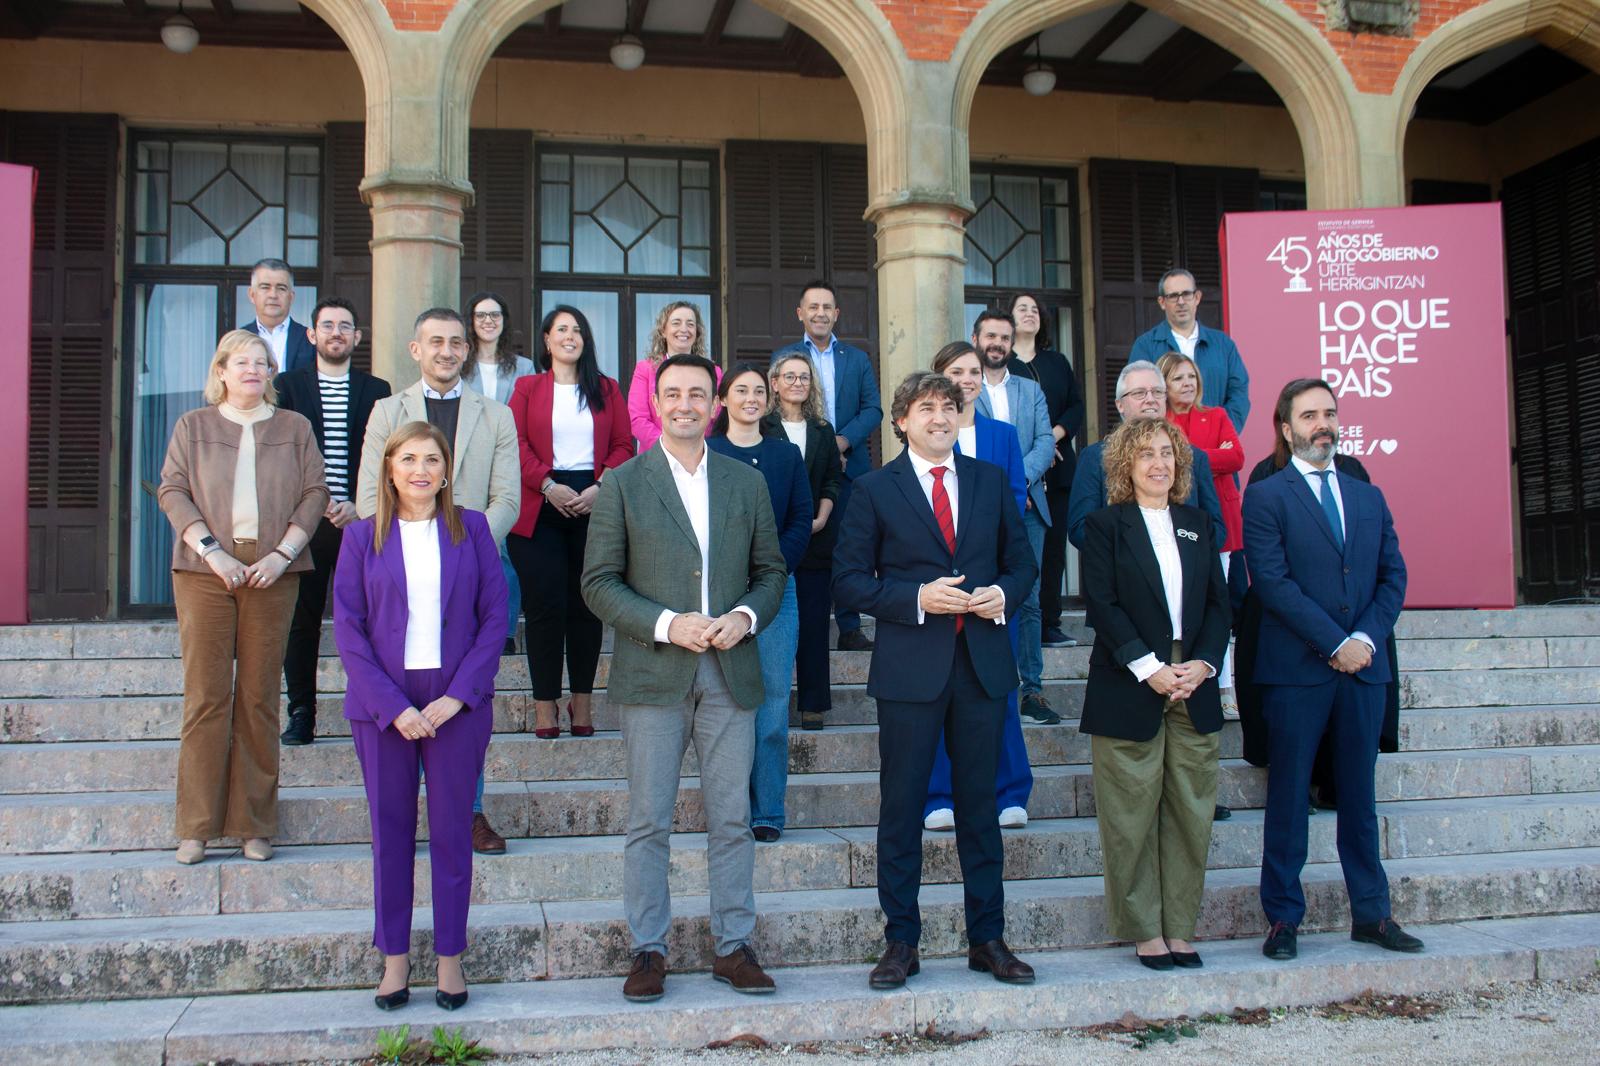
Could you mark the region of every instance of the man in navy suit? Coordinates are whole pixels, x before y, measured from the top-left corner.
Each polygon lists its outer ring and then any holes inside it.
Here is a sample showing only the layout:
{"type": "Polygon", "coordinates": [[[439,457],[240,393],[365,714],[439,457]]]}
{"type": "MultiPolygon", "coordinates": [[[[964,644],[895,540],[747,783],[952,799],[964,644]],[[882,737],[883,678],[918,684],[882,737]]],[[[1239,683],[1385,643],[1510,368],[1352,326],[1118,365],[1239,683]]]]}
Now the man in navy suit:
{"type": "Polygon", "coordinates": [[[316,351],[309,337],[307,327],[290,317],[295,293],[292,270],[284,260],[267,257],[256,263],[252,269],[248,297],[256,312],[255,319],[241,324],[239,328],[256,332],[266,340],[281,373],[316,366],[316,351]]]}
{"type": "Polygon", "coordinates": [[[1299,877],[1307,856],[1306,800],[1313,761],[1325,730],[1331,739],[1338,796],[1337,845],[1352,915],[1352,939],[1403,952],[1420,952],[1424,944],[1392,921],[1388,882],[1380,860],[1374,784],[1376,754],[1391,666],[1385,646],[1405,599],[1406,573],[1389,509],[1379,489],[1337,472],[1333,462],[1339,431],[1336,398],[1321,379],[1292,380],[1279,394],[1277,411],[1292,458],[1282,471],[1247,488],[1242,508],[1249,577],[1264,607],[1253,680],[1262,688],[1264,712],[1270,727],[1270,756],[1260,892],[1270,930],[1262,951],[1269,959],[1291,959],[1297,955],[1297,927],[1307,908],[1299,877]]]}
{"type": "Polygon", "coordinates": [[[840,608],[871,612],[878,626],[867,691],[877,702],[881,769],[877,880],[888,944],[868,983],[875,989],[896,989],[918,970],[923,802],[942,729],[951,763],[957,844],[964,884],[969,967],[1008,983],[1032,983],[1034,972],[1003,943],[1003,851],[996,809],[995,784],[1006,697],[1019,683],[1005,621],[1024,601],[1038,574],[1014,496],[1000,467],[954,453],[963,396],[958,387],[943,375],[920,372],[910,375],[894,393],[891,413],[896,434],[908,447],[888,465],[862,477],[842,522],[834,553],[833,594],[840,608]]]}
{"type": "MultiPolygon", "coordinates": [[[[799,353],[810,358],[818,373],[828,421],[833,425],[844,468],[835,514],[845,513],[854,480],[871,470],[869,440],[883,418],[879,389],[867,353],[839,340],[833,332],[841,312],[832,282],[820,278],[807,283],[801,293],[796,314],[805,332],[802,340],[774,351],[773,360],[799,353]]],[[[836,614],[840,650],[871,650],[873,642],[862,633],[859,613],[840,608],[836,614]]]]}

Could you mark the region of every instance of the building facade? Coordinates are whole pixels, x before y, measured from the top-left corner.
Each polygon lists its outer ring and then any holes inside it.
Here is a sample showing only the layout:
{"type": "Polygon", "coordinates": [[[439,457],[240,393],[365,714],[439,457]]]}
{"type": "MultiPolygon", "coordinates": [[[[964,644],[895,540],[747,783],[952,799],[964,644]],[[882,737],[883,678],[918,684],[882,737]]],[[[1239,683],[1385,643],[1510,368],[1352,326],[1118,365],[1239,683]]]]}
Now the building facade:
{"type": "Polygon", "coordinates": [[[1104,430],[1110,387],[1132,339],[1156,318],[1155,279],[1177,262],[1195,271],[1213,323],[1222,297],[1215,229],[1222,212],[1500,199],[1504,201],[1522,596],[1531,602],[1600,593],[1600,473],[1583,469],[1600,435],[1600,0],[1146,0],[468,0],[236,0],[188,10],[201,40],[187,55],[164,48],[159,33],[177,5],[103,1],[9,6],[0,25],[0,159],[38,167],[30,385],[30,604],[34,618],[160,615],[167,611],[170,534],[153,498],[169,427],[198,397],[216,334],[250,317],[242,295],[251,262],[272,254],[294,265],[300,316],[324,293],[352,298],[367,334],[358,358],[401,387],[416,377],[404,347],[417,311],[487,287],[505,295],[526,349],[544,308],[575,302],[594,320],[602,364],[625,383],[658,308],[681,297],[701,306],[719,360],[758,357],[799,334],[793,308],[803,281],[826,274],[840,287],[843,335],[874,353],[881,382],[893,382],[970,328],[973,309],[1020,287],[1040,294],[1091,400],[1086,440],[1104,430]],[[643,65],[621,70],[612,48],[624,35],[643,47],[643,65]]]}

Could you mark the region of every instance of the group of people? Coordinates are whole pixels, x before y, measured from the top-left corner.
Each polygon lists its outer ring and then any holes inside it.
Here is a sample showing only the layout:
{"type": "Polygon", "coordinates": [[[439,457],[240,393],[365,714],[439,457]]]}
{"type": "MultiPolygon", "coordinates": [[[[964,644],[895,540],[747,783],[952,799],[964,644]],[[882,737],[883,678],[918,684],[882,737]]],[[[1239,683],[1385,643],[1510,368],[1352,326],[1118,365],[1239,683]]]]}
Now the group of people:
{"type": "Polygon", "coordinates": [[[1109,926],[1150,967],[1200,966],[1193,939],[1216,796],[1218,733],[1232,700],[1230,575],[1242,586],[1241,546],[1263,617],[1251,678],[1262,698],[1272,757],[1262,891],[1273,958],[1293,955],[1311,765],[1327,732],[1357,936],[1408,951],[1422,946],[1389,919],[1373,811],[1371,689],[1390,677],[1384,645],[1403,597],[1404,571],[1381,493],[1331,468],[1337,407],[1318,381],[1290,383],[1274,412],[1286,474],[1238,494],[1247,379],[1232,341],[1194,320],[1199,294],[1183,270],[1162,278],[1158,360],[1132,359],[1116,383],[1121,427],[1073,461],[1085,405],[1069,361],[1052,349],[1038,296],[1020,293],[896,388],[888,413],[903,453],[874,470],[869,443],[883,414],[867,355],[837,339],[838,297],[825,280],[805,285],[796,313],[806,335],[762,365],[716,366],[694,303],[664,307],[627,392],[601,372],[590,325],[578,309],[559,305],[542,319],[533,363],[506,345],[507,303],[492,291],[419,314],[409,349],[421,379],[401,392],[350,365],[361,336],[354,307],[336,296],[319,301],[306,327],[289,318],[294,283],[286,263],[263,260],[251,276],[257,320],[222,337],[208,371],[204,405],[176,424],[159,495],[177,535],[172,566],[186,686],[177,787],[178,862],[202,862],[209,839],[238,837],[245,859],[272,858],[279,747],[315,739],[317,650],[329,594],[346,682],[343,704],[366,785],[374,852],[375,944],[386,960],[375,1003],[390,1010],[408,1001],[417,797],[426,778],[439,1007],[460,1007],[473,854],[505,851],[482,809],[496,673],[524,617],[536,736],[559,737],[563,671],[570,736],[594,734],[591,697],[605,625],[617,634],[607,695],[623,726],[629,795],[623,895],[634,961],[623,992],[633,1002],[660,998],[667,973],[669,840],[683,754],[694,741],[704,802],[715,978],[749,994],[775,988],[752,949],[754,844],[783,834],[791,677],[803,727],[821,729],[830,706],[828,630],[832,612],[843,649],[873,651],[867,690],[877,702],[881,769],[877,876],[888,944],[869,981],[894,988],[917,972],[922,829],[954,829],[965,887],[970,967],[1014,984],[1034,977],[1003,941],[1003,827],[1025,826],[1032,779],[1021,722],[1059,723],[1041,690],[1042,648],[1070,644],[1059,619],[1067,539],[1079,546],[1094,647],[1080,728],[1091,735],[1109,926]],[[277,736],[279,674],[288,693],[288,726],[277,736]]]}

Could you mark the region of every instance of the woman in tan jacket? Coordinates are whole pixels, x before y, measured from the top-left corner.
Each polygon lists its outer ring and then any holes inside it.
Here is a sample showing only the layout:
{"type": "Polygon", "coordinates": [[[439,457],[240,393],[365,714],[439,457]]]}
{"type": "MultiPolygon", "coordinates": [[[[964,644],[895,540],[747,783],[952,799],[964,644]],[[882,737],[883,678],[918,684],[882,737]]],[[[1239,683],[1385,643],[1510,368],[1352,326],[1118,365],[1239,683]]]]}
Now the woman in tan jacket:
{"type": "Polygon", "coordinates": [[[183,414],[175,427],[163,469],[159,501],[177,533],[173,559],[173,584],[184,672],[184,702],[176,791],[177,861],[188,865],[204,860],[206,840],[227,836],[242,840],[246,859],[269,860],[277,819],[279,681],[300,572],[312,568],[302,551],[329,502],[322,462],[309,421],[297,413],[275,409],[274,361],[263,339],[251,331],[235,330],[223,335],[210,366],[204,396],[209,405],[183,414]]]}

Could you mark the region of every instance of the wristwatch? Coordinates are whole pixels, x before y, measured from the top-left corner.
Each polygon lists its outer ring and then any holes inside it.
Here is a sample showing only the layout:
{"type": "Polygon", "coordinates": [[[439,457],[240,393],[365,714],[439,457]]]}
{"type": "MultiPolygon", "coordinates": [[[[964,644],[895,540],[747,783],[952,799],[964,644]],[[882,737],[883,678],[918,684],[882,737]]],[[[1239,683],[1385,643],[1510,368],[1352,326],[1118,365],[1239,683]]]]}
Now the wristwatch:
{"type": "Polygon", "coordinates": [[[213,535],[208,534],[199,541],[201,559],[205,557],[212,551],[220,548],[219,543],[213,535]]]}

